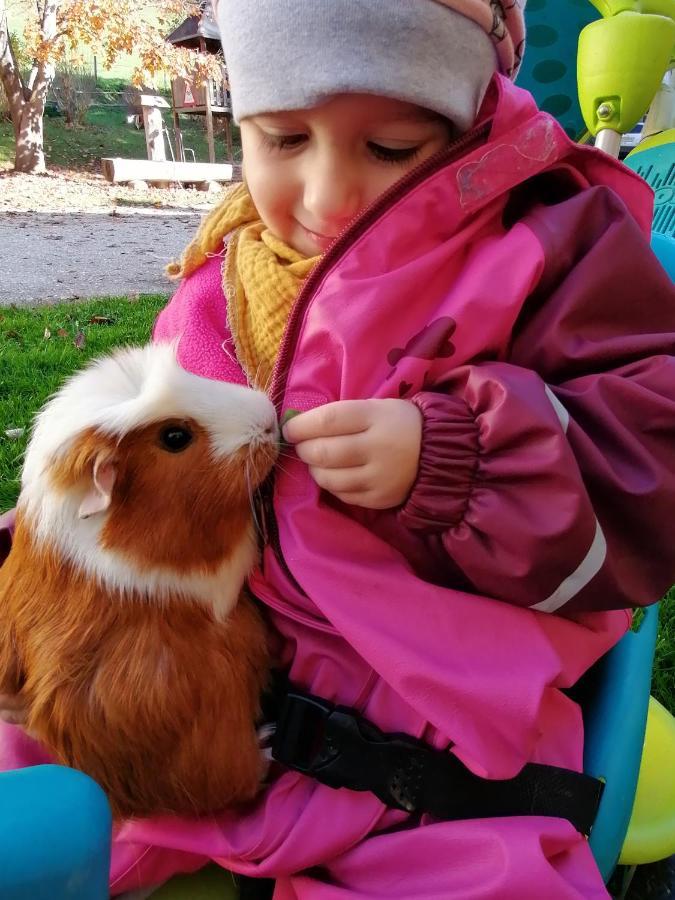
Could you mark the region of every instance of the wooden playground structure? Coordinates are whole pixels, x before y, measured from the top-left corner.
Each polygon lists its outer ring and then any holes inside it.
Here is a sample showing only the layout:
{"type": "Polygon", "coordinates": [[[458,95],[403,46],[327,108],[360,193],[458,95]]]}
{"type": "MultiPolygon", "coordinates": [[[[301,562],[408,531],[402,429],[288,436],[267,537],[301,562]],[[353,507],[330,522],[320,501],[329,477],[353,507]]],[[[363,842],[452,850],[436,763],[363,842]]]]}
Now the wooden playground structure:
{"type": "MultiPolygon", "coordinates": [[[[206,185],[231,181],[234,173],[231,106],[224,63],[221,67],[221,77],[204,83],[179,77],[172,80],[171,105],[161,96],[153,94],[143,94],[140,100],[146,137],[147,159],[102,158],[103,176],[112,183],[151,182],[156,184],[183,183],[206,185]],[[208,162],[197,161],[194,150],[185,147],[180,117],[197,116],[204,119],[208,149],[208,162]],[[216,146],[214,121],[223,123],[225,139],[226,162],[216,163],[216,146]],[[170,109],[173,123],[173,140],[164,123],[163,111],[170,109]],[[167,159],[167,143],[171,157],[167,159]]],[[[200,14],[189,17],[165,38],[172,45],[215,55],[221,54],[220,38],[209,0],[204,0],[200,14]]]]}

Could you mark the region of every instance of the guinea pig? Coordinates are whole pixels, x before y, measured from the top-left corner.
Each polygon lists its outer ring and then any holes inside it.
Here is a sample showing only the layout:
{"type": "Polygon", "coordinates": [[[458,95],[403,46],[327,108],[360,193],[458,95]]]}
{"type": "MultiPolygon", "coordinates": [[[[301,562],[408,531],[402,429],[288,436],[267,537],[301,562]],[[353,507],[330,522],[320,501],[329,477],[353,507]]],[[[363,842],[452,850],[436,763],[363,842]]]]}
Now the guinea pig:
{"type": "Polygon", "coordinates": [[[106,790],[115,818],[164,812],[201,814],[249,801],[259,789],[267,767],[258,737],[259,702],[270,671],[266,626],[243,585],[258,556],[251,495],[269,473],[277,457],[279,432],[274,406],[263,392],[197,377],[178,366],[173,344],[119,350],[75,374],[38,414],[26,453],[13,546],[0,572],[0,692],[20,693],[27,705],[27,729],[62,763],[87,772],[106,790]]]}

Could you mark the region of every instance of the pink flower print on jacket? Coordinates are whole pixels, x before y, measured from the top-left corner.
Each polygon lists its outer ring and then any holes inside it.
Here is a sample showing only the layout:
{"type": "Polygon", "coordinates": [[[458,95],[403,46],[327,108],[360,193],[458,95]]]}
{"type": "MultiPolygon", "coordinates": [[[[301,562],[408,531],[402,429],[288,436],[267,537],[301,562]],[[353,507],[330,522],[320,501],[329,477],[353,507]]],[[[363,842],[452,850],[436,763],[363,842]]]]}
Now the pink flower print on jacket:
{"type": "MultiPolygon", "coordinates": [[[[387,358],[389,364],[396,367],[405,358],[425,360],[432,362],[437,359],[446,359],[454,355],[455,347],[451,340],[456,330],[456,321],[450,317],[440,317],[432,322],[410,339],[404,348],[395,348],[389,351],[387,358]]],[[[402,381],[399,386],[398,395],[402,397],[409,396],[414,386],[411,382],[402,381]]],[[[395,368],[389,377],[395,375],[395,368]]]]}

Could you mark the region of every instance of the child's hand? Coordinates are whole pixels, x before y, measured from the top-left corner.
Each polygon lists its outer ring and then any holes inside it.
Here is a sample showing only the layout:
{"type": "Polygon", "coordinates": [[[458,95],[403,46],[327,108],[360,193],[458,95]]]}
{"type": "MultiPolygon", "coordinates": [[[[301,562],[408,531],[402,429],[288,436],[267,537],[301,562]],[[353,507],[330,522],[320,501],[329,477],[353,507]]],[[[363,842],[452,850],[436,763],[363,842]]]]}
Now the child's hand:
{"type": "Polygon", "coordinates": [[[410,401],[391,399],[372,399],[333,402],[292,418],[284,425],[283,434],[287,442],[293,444],[299,457],[309,465],[312,476],[318,485],[345,503],[372,509],[387,509],[398,506],[405,501],[417,476],[422,436],[422,414],[410,401]]]}

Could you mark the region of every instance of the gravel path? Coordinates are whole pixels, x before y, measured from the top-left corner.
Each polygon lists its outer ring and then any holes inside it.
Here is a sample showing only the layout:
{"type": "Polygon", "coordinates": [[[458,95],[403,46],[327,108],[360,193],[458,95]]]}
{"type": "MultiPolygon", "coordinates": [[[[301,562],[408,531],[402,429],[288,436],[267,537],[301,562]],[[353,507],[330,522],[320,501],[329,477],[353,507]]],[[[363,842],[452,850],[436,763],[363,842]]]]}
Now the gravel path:
{"type": "Polygon", "coordinates": [[[143,212],[52,213],[48,212],[0,212],[0,307],[12,304],[27,306],[49,301],[134,293],[169,293],[173,285],[162,275],[165,264],[180,253],[195,233],[202,213],[193,211],[155,210],[143,212]]]}
{"type": "Polygon", "coordinates": [[[201,217],[219,201],[222,195],[180,187],[139,190],[132,187],[108,184],[99,174],[54,168],[44,175],[19,175],[0,163],[0,307],[14,303],[23,306],[56,300],[83,298],[139,292],[169,293],[173,285],[162,275],[166,263],[179,254],[195,233],[201,217]]]}

